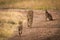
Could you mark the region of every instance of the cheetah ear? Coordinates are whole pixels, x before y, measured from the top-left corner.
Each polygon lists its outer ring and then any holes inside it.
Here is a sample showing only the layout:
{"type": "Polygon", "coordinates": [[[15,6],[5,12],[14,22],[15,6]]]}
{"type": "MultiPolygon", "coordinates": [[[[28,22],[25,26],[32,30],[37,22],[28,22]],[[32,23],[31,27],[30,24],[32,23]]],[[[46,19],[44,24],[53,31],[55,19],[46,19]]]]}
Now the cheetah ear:
{"type": "Polygon", "coordinates": [[[49,10],[45,9],[45,13],[48,13],[48,11],[49,10]]]}

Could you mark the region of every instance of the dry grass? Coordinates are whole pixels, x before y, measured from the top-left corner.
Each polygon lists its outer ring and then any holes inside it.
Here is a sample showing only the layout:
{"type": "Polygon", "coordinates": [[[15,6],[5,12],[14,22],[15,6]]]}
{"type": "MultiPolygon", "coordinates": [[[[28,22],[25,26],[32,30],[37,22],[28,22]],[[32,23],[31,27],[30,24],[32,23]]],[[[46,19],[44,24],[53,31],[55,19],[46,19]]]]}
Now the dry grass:
{"type": "Polygon", "coordinates": [[[24,9],[26,8],[26,9],[59,9],[59,5],[60,5],[60,3],[59,0],[23,0],[23,1],[20,1],[18,0],[16,2],[12,1],[13,3],[11,3],[11,1],[7,2],[8,3],[4,2],[4,4],[2,6],[0,6],[0,8],[24,8],[24,9]],[[4,6],[2,7],[2,6],[4,6]],[[6,4],[5,4],[6,3],[6,4]]]}
{"type": "Polygon", "coordinates": [[[17,24],[21,21],[22,21],[26,20],[23,18],[25,18],[22,14],[22,13],[10,11],[0,11],[0,39],[3,38],[7,38],[12,37],[16,34],[14,34],[16,30],[17,32],[17,28],[19,27],[16,27],[20,24],[17,24]]]}

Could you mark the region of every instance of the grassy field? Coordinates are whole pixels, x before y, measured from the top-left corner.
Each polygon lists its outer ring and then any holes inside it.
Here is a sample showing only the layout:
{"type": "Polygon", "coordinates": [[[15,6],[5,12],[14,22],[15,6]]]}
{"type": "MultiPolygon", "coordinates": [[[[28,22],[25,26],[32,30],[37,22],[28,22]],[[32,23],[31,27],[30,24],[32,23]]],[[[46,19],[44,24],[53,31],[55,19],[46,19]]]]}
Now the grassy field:
{"type": "Polygon", "coordinates": [[[5,0],[2,1],[0,0],[0,8],[16,8],[29,9],[59,9],[60,1],[60,0],[7,0],[9,1],[5,0]]]}
{"type": "Polygon", "coordinates": [[[14,32],[14,35],[16,30],[17,32],[17,28],[19,24],[19,22],[23,21],[25,17],[24,18],[22,14],[18,12],[8,11],[9,12],[5,11],[0,11],[0,40],[2,40],[6,38],[12,37],[14,32]],[[18,14],[17,15],[17,13],[18,13],[18,14]],[[13,16],[13,17],[12,18],[12,16],[13,16]]]}

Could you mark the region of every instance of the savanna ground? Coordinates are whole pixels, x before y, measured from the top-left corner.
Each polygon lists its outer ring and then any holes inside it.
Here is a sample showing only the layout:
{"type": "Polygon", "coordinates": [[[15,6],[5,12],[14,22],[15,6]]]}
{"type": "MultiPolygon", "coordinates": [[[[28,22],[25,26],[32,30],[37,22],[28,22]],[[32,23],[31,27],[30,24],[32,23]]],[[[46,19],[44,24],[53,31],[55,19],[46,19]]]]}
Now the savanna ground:
{"type": "MultiPolygon", "coordinates": [[[[12,13],[15,13],[15,15],[17,15],[17,13],[19,13],[22,12],[22,14],[25,18],[27,14],[27,11],[25,9],[39,9],[39,10],[33,10],[34,11],[33,25],[32,25],[32,28],[29,28],[27,27],[27,20],[26,19],[24,25],[23,25],[23,32],[22,34],[21,37],[18,36],[18,32],[16,31],[16,33],[13,33],[15,36],[13,37],[8,39],[8,40],[60,40],[60,10],[53,10],[53,9],[60,9],[60,0],[9,0],[7,1],[7,0],[0,0],[0,8],[2,8],[3,10],[0,9],[0,12],[2,11],[4,13],[6,11],[7,12],[7,10],[5,10],[5,8],[16,8],[14,10],[10,10],[10,9],[8,11],[12,11],[12,13]],[[45,19],[44,9],[48,9],[48,12],[51,13],[52,16],[53,16],[53,19],[55,19],[53,21],[47,21],[45,19]],[[24,9],[23,11],[21,11],[20,9],[24,9]],[[13,11],[18,11],[16,13],[14,12],[13,11]],[[17,8],[17,9],[19,9],[19,10],[15,10],[17,8]],[[49,9],[52,9],[52,10],[49,10],[49,9]],[[40,9],[42,9],[41,11],[40,9]],[[24,10],[25,10],[25,11],[24,10]]],[[[8,33],[10,33],[11,32],[12,33],[11,31],[12,31],[13,27],[10,32],[8,31],[8,33]]],[[[0,15],[1,17],[2,15],[0,15]]],[[[2,19],[0,18],[0,19],[2,19]]],[[[1,13],[0,13],[1,14],[1,13]]],[[[8,15],[7,15],[8,16],[8,15]]],[[[12,15],[13,16],[13,15],[12,15]]],[[[13,18],[12,18],[13,19],[13,18]]],[[[6,26],[6,25],[5,25],[6,26]]],[[[9,26],[9,25],[8,25],[9,26]]],[[[7,27],[8,28],[8,27],[7,27]]],[[[7,32],[6,32],[7,33],[7,32]]],[[[7,35],[7,34],[6,34],[7,35]]],[[[9,34],[8,34],[9,35],[9,34]]],[[[12,36],[13,36],[13,35],[12,36]]]]}
{"type": "MultiPolygon", "coordinates": [[[[17,31],[16,32],[16,33],[14,37],[7,39],[10,40],[60,40],[60,14],[59,10],[48,10],[48,12],[52,15],[54,20],[52,21],[47,21],[45,20],[45,16],[44,12],[45,14],[44,10],[33,10],[34,12],[33,23],[32,28],[28,28],[27,25],[27,19],[25,22],[23,26],[23,31],[21,32],[23,32],[20,38],[17,31]]],[[[25,11],[23,10],[14,10],[13,8],[13,11],[21,12],[23,15],[24,16],[26,17],[27,13],[26,9],[25,11]]]]}

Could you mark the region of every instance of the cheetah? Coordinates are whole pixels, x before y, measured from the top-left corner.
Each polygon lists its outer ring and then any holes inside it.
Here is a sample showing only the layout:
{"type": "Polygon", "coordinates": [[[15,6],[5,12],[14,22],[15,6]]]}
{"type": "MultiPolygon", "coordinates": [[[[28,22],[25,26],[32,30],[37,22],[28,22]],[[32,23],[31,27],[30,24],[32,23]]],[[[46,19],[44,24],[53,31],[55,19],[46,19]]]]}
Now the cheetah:
{"type": "Polygon", "coordinates": [[[27,23],[28,27],[32,27],[33,19],[33,11],[31,10],[29,10],[27,16],[27,23]]]}
{"type": "Polygon", "coordinates": [[[22,23],[24,22],[19,22],[18,31],[19,36],[21,37],[22,32],[23,28],[23,24],[22,23]]]}
{"type": "Polygon", "coordinates": [[[52,15],[49,13],[48,12],[46,9],[45,12],[46,20],[52,21],[53,19],[52,15]]]}

